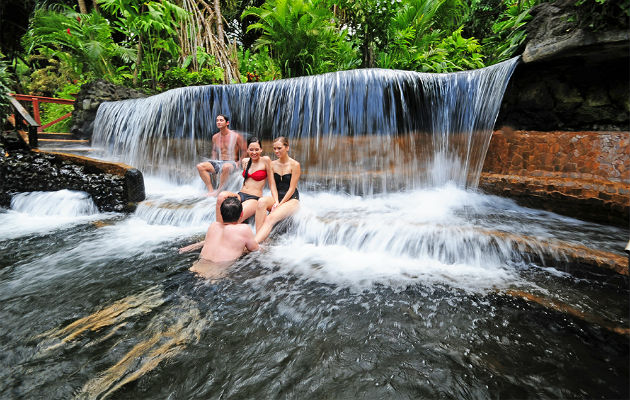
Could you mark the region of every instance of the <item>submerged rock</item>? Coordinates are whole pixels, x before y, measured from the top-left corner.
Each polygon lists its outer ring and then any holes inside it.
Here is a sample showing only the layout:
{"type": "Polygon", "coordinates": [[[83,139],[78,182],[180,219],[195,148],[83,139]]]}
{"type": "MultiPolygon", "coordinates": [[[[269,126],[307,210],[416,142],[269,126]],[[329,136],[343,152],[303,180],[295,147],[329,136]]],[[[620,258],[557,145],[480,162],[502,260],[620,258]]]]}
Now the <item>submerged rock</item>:
{"type": "Polygon", "coordinates": [[[119,212],[134,211],[136,203],[145,199],[143,175],[140,171],[124,164],[106,162],[69,154],[30,150],[17,133],[8,132],[1,135],[0,145],[2,150],[0,160],[0,207],[9,207],[13,194],[21,192],[44,191],[55,191],[66,189],[86,192],[91,196],[98,209],[102,212],[114,211],[119,212]]]}

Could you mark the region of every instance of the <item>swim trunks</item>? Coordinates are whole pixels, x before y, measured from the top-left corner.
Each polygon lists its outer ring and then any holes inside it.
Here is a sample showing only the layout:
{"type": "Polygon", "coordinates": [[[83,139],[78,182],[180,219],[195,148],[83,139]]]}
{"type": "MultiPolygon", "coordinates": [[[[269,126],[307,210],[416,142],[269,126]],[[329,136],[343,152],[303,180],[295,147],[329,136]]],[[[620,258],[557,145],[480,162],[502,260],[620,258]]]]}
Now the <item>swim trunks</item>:
{"type": "Polygon", "coordinates": [[[236,170],[238,164],[234,161],[230,160],[206,160],[210,163],[211,163],[216,173],[220,173],[222,169],[225,164],[229,164],[233,165],[236,170]]]}

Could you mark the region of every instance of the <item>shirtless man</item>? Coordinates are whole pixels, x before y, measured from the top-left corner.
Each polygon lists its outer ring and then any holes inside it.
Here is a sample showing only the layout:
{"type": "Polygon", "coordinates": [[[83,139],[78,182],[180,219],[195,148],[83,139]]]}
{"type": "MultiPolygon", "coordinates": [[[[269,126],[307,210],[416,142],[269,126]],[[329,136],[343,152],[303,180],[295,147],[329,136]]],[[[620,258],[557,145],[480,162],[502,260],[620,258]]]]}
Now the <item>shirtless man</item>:
{"type": "Polygon", "coordinates": [[[219,114],[216,119],[216,124],[219,130],[212,138],[213,147],[211,160],[199,163],[196,167],[201,178],[208,190],[208,195],[215,196],[222,190],[230,174],[234,170],[245,155],[246,147],[245,141],[241,135],[229,129],[229,119],[225,115],[219,114]],[[220,173],[218,189],[214,190],[211,180],[211,174],[220,173]]]}
{"type": "Polygon", "coordinates": [[[205,277],[219,278],[223,276],[228,267],[246,251],[257,251],[259,246],[249,225],[237,223],[242,214],[242,206],[240,200],[237,196],[230,196],[225,199],[220,206],[220,210],[223,222],[214,221],[209,227],[205,236],[205,240],[179,249],[179,254],[202,247],[199,261],[191,266],[191,271],[196,272],[205,277]]]}

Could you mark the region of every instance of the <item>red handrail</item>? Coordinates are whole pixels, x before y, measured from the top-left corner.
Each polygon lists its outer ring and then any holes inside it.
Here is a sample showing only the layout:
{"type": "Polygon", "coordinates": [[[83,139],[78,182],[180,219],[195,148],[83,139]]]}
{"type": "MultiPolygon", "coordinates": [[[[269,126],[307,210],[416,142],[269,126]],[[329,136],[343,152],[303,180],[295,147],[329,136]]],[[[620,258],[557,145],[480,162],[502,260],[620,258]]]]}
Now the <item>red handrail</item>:
{"type": "Polygon", "coordinates": [[[40,102],[60,104],[70,105],[74,104],[75,100],[73,99],[66,99],[27,95],[10,93],[10,95],[19,101],[30,101],[33,105],[33,117],[39,126],[37,128],[37,132],[40,133],[45,129],[66,118],[70,117],[72,113],[69,113],[45,125],[41,126],[41,122],[39,106],[40,102]]]}

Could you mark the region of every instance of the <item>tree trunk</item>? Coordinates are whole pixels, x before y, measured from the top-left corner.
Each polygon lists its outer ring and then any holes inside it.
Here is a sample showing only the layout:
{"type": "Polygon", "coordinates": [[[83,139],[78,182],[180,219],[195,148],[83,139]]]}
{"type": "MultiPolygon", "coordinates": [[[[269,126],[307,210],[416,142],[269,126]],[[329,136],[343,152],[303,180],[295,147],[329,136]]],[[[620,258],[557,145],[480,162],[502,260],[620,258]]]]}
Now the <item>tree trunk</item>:
{"type": "Polygon", "coordinates": [[[220,8],[220,1],[218,0],[214,0],[215,15],[217,23],[217,38],[221,47],[221,48],[225,48],[224,35],[223,29],[222,16],[220,8]]]}
{"type": "Polygon", "coordinates": [[[78,0],[79,9],[81,14],[87,14],[88,12],[87,7],[85,1],[86,0],[78,0]]]}
{"type": "Polygon", "coordinates": [[[133,74],[133,79],[132,81],[134,86],[137,86],[138,80],[138,74],[141,67],[143,55],[142,46],[142,35],[140,35],[139,38],[137,48],[137,56],[135,68],[133,74]]]}
{"type": "MultiPolygon", "coordinates": [[[[142,48],[143,40],[143,33],[138,33],[137,55],[135,69],[134,69],[132,82],[135,87],[138,83],[138,76],[142,65],[143,55],[143,46],[142,48]]],[[[140,14],[144,13],[146,9],[146,5],[147,4],[143,3],[140,9],[140,14]]]]}
{"type": "Polygon", "coordinates": [[[97,0],[92,0],[93,7],[93,11],[94,9],[97,13],[99,12],[99,8],[98,5],[97,0]]]}

